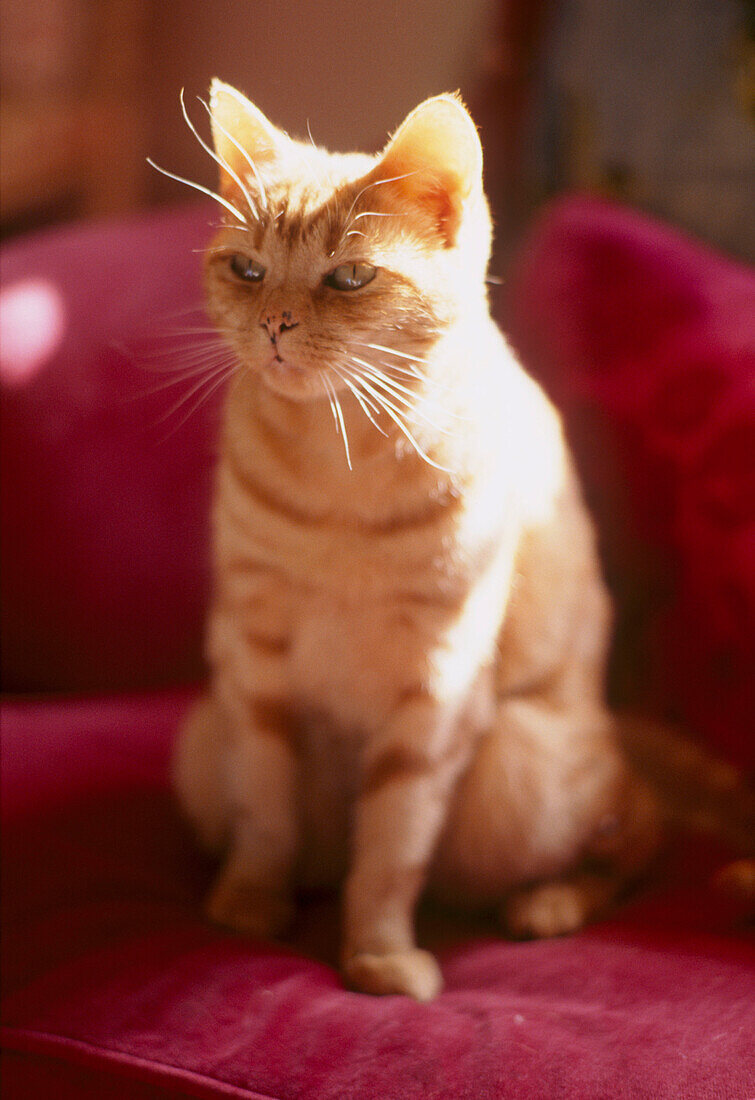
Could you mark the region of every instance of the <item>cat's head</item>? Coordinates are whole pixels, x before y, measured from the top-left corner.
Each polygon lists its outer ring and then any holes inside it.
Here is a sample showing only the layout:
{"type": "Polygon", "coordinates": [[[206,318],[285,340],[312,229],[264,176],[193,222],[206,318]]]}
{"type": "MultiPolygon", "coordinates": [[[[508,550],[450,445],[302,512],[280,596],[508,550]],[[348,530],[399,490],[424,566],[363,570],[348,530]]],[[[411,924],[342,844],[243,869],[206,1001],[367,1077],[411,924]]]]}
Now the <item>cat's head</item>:
{"type": "Polygon", "coordinates": [[[289,397],[307,398],[355,387],[367,399],[376,392],[391,396],[380,384],[379,374],[409,389],[422,374],[422,363],[435,342],[466,314],[478,314],[485,297],[485,272],[490,250],[491,224],[482,188],[482,151],[474,124],[457,96],[443,95],[426,100],[410,114],[378,156],[331,154],[308,143],[291,140],[234,88],[214,80],[211,91],[210,110],[215,153],[220,169],[219,192],[228,213],[206,257],[206,288],[210,315],[233,347],[243,367],[259,374],[270,388],[289,397]]]}

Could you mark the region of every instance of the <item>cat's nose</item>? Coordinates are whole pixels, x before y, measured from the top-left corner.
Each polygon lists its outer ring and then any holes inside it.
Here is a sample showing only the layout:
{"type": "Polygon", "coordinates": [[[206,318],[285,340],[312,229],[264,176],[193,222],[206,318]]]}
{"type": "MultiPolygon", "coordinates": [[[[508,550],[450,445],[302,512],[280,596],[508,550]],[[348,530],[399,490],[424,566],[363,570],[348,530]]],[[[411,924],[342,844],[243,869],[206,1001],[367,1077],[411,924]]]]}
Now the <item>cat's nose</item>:
{"type": "Polygon", "coordinates": [[[299,322],[295,321],[290,311],[283,311],[266,315],[264,319],[260,322],[260,326],[266,331],[273,345],[275,345],[279,336],[284,332],[297,327],[299,322]]]}

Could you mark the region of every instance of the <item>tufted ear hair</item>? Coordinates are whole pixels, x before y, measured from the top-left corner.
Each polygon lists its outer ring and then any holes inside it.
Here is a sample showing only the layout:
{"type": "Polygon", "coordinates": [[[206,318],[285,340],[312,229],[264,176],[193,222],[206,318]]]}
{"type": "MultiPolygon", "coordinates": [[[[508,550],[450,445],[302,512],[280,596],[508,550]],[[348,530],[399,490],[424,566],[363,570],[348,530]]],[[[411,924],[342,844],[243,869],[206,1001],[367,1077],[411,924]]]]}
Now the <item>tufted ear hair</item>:
{"type": "MultiPolygon", "coordinates": [[[[285,132],[275,127],[256,106],[249,101],[242,93],[214,77],[211,83],[209,104],[214,147],[219,159],[237,176],[244,180],[256,179],[258,169],[283,157],[291,146],[291,142],[285,132]]],[[[220,190],[223,195],[233,191],[238,188],[232,175],[221,166],[220,173],[220,190]]]]}
{"type": "Polygon", "coordinates": [[[482,184],[482,149],[475,125],[459,97],[450,93],[427,99],[410,113],[388,143],[370,177],[371,182],[381,180],[403,201],[412,205],[441,237],[446,247],[451,247],[455,242],[463,212],[464,203],[471,195],[480,191],[482,184]]]}

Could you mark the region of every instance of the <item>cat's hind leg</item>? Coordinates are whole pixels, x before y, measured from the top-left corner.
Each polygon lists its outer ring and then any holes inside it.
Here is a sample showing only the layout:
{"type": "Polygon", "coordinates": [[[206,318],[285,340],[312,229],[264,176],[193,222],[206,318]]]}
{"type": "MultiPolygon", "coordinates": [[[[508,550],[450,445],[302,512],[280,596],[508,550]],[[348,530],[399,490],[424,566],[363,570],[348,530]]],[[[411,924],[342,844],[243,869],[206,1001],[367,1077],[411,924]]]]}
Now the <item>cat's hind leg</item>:
{"type": "Polygon", "coordinates": [[[506,932],[516,939],[547,938],[575,932],[606,910],[615,899],[622,885],[617,876],[581,871],[558,879],[521,887],[511,892],[506,898],[499,912],[502,925],[506,932]]]}
{"type": "Polygon", "coordinates": [[[559,878],[527,884],[508,893],[499,911],[504,930],[519,939],[541,938],[568,935],[606,913],[646,864],[656,847],[658,836],[658,813],[655,801],[642,783],[627,775],[627,782],[632,788],[628,800],[616,806],[616,811],[605,816],[590,838],[577,867],[559,878]]]}
{"type": "Polygon", "coordinates": [[[607,910],[653,855],[659,838],[657,805],[647,788],[631,774],[617,746],[611,716],[600,709],[564,709],[539,698],[516,698],[500,703],[495,727],[481,742],[474,762],[460,784],[452,814],[438,850],[431,880],[434,892],[444,900],[497,908],[505,930],[518,937],[540,937],[570,933],[607,910]]]}
{"type": "Polygon", "coordinates": [[[571,933],[607,912],[648,863],[657,848],[660,832],[660,815],[656,800],[648,788],[622,761],[619,777],[610,790],[610,809],[600,814],[580,849],[576,866],[559,878],[525,885],[511,892],[505,899],[499,911],[504,929],[516,938],[544,938],[571,933]]]}

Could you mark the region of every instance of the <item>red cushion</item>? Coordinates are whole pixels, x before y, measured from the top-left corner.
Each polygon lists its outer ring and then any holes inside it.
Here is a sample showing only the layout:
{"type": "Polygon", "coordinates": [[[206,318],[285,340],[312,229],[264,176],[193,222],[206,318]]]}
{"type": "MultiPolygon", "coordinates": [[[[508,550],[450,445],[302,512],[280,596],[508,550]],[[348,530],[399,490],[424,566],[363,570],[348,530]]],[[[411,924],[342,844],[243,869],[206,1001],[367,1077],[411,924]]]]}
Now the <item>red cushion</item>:
{"type": "Polygon", "coordinates": [[[164,786],[168,748],[185,699],[169,696],[7,706],[3,714],[4,1008],[5,1081],[15,1099],[191,1095],[337,1100],[380,1097],[539,1100],[543,1097],[693,1100],[745,1096],[754,1080],[755,950],[745,940],[721,933],[721,913],[699,884],[710,857],[698,847],[660,871],[658,883],[616,918],[567,939],[521,944],[502,942],[491,926],[453,923],[448,917],[426,915],[421,939],[438,947],[447,988],[435,1003],[423,1006],[399,997],[378,999],[345,991],[333,966],[338,912],[330,902],[305,903],[296,937],[288,946],[254,943],[222,933],[202,921],[199,902],[209,875],[181,828],[164,786]]]}
{"type": "Polygon", "coordinates": [[[511,276],[508,307],[510,330],[526,361],[564,411],[590,501],[598,517],[609,578],[619,598],[619,635],[615,687],[622,700],[640,703],[681,721],[739,764],[755,766],[752,717],[755,712],[755,338],[755,273],[636,213],[593,199],[570,198],[555,204],[534,229],[511,276]]]}
{"type": "Polygon", "coordinates": [[[99,223],[50,231],[6,246],[2,264],[0,374],[2,385],[2,675],[6,691],[110,689],[163,684],[197,678],[201,670],[201,626],[207,591],[207,537],[209,492],[215,431],[216,394],[183,424],[183,409],[165,417],[190,385],[164,387],[187,342],[175,330],[202,321],[186,307],[200,307],[199,258],[193,250],[207,243],[212,215],[206,207],[194,207],[117,224],[99,223]]]}

